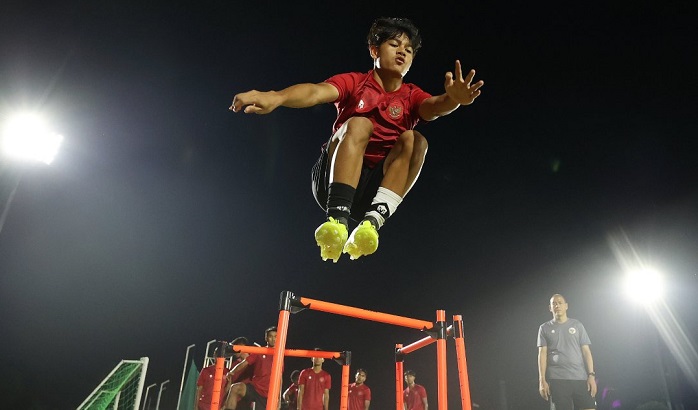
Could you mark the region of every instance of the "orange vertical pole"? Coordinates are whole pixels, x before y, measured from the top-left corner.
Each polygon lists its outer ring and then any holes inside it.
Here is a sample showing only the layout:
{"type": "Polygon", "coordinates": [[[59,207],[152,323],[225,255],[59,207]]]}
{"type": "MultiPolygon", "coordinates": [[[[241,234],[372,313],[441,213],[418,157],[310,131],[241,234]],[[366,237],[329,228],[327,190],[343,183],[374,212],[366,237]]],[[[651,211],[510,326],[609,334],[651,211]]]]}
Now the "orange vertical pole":
{"type": "Polygon", "coordinates": [[[211,410],[219,410],[220,406],[220,399],[221,395],[223,371],[225,366],[225,358],[221,356],[222,357],[216,357],[216,364],[214,376],[214,382],[212,390],[211,406],[210,407],[211,410]]]}
{"type": "Polygon", "coordinates": [[[448,406],[447,397],[447,375],[446,352],[446,337],[445,314],[445,310],[436,310],[437,333],[437,359],[438,403],[438,410],[447,410],[448,406]]]}
{"type": "Polygon", "coordinates": [[[277,335],[274,350],[274,354],[272,362],[272,370],[267,402],[266,410],[277,410],[279,406],[279,397],[280,399],[284,356],[286,342],[290,315],[290,302],[293,297],[293,293],[284,291],[281,295],[280,299],[279,316],[277,327],[277,335]]]}
{"type": "Polygon", "coordinates": [[[454,322],[453,325],[457,359],[462,407],[463,410],[472,410],[472,408],[469,385],[469,378],[467,368],[462,317],[461,315],[454,315],[453,318],[454,322]]]}
{"type": "Polygon", "coordinates": [[[399,353],[403,346],[402,344],[396,344],[396,357],[395,361],[396,369],[395,379],[396,401],[396,410],[404,410],[403,391],[403,371],[404,373],[403,355],[399,353]]]}
{"type": "Polygon", "coordinates": [[[348,398],[349,376],[349,364],[344,364],[342,367],[342,375],[340,397],[340,405],[339,410],[348,410],[348,398]]]}

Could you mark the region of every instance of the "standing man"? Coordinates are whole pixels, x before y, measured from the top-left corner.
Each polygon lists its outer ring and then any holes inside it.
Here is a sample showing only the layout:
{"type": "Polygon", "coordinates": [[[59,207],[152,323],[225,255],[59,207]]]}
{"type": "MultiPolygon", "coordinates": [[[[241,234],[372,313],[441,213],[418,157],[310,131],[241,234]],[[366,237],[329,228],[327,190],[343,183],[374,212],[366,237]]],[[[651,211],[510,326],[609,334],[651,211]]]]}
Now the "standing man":
{"type": "Polygon", "coordinates": [[[428,403],[426,391],[424,387],[415,383],[416,373],[412,370],[407,370],[404,377],[408,387],[403,391],[403,399],[405,410],[428,410],[428,403]]]}
{"type": "Polygon", "coordinates": [[[324,358],[312,358],[312,367],[301,371],[298,380],[299,388],[297,402],[297,410],[328,410],[329,402],[329,391],[331,387],[331,375],[322,369],[322,365],[324,362],[324,358]]]}
{"type": "MultiPolygon", "coordinates": [[[[249,382],[238,382],[232,385],[230,389],[230,393],[223,409],[236,410],[239,399],[245,399],[250,403],[255,403],[256,409],[265,409],[267,402],[273,357],[273,355],[268,355],[250,354],[248,357],[234,367],[228,374],[227,378],[230,380],[235,380],[237,376],[251,366],[253,368],[252,377],[249,382]]],[[[265,332],[266,347],[274,347],[277,333],[277,327],[269,327],[265,332]]]]}
{"type": "Polygon", "coordinates": [[[297,410],[297,400],[299,387],[298,386],[298,380],[300,372],[299,370],[295,370],[291,373],[290,378],[292,383],[291,384],[282,395],[283,400],[288,410],[297,410]]]}
{"type": "Polygon", "coordinates": [[[367,376],[365,370],[360,368],[357,371],[355,375],[355,383],[349,384],[348,397],[348,410],[369,410],[371,398],[371,391],[369,387],[364,384],[367,376]]]}
{"type": "Polygon", "coordinates": [[[597,390],[593,360],[590,348],[591,343],[583,324],[576,319],[568,318],[567,313],[568,305],[564,297],[559,294],[554,294],[550,300],[549,309],[553,316],[553,320],[543,323],[539,328],[537,344],[538,348],[539,392],[544,399],[550,402],[552,410],[596,409],[595,397],[597,390]]]}

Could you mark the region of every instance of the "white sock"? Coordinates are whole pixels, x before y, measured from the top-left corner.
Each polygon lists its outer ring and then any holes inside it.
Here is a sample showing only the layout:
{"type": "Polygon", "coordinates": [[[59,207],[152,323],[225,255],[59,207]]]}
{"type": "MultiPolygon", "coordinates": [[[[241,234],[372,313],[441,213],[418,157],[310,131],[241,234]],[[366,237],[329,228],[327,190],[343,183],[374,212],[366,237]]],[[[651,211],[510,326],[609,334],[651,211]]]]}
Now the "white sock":
{"type": "Polygon", "coordinates": [[[403,198],[394,192],[384,187],[379,187],[370,207],[364,216],[374,218],[378,224],[377,229],[380,229],[385,222],[396,210],[403,198]]]}

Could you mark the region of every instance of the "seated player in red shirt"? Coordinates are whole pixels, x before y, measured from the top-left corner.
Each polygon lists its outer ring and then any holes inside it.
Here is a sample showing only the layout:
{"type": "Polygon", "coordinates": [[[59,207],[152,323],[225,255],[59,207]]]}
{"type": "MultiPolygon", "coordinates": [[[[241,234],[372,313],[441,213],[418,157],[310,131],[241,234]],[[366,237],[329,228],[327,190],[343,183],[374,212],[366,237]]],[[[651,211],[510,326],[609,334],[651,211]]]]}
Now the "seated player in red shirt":
{"type": "Polygon", "coordinates": [[[280,106],[295,108],[311,107],[323,103],[334,103],[338,111],[331,138],[323,147],[321,156],[313,168],[313,192],[318,203],[326,212],[328,220],[316,229],[315,238],[324,260],[331,259],[336,263],[343,251],[353,259],[376,252],[378,244],[378,230],[396,210],[419,176],[427,150],[427,142],[423,135],[414,129],[420,120],[430,121],[453,112],[461,105],[470,105],[480,94],[483,81],[472,83],[476,71],[471,70],[464,79],[460,62],[456,60],[454,73],[447,72],[445,76],[445,94],[432,96],[414,85],[403,81],[421,44],[420,33],[410,20],[402,18],[380,18],[375,20],[368,34],[368,47],[374,67],[367,73],[349,73],[336,75],[321,83],[313,84],[309,83],[297,84],[280,91],[261,92],[254,90],[235,95],[230,111],[265,115],[280,106]],[[348,236],[348,218],[360,221],[352,233],[348,236]]]}

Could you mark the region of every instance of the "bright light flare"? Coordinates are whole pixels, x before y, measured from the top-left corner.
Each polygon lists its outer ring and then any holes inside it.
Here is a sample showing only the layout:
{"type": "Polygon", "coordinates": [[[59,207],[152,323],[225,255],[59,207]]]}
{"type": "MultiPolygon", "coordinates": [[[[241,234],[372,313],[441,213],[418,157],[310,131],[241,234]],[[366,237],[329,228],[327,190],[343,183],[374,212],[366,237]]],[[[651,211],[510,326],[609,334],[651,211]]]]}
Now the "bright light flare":
{"type": "Polygon", "coordinates": [[[641,268],[627,272],[625,279],[625,291],[628,297],[636,302],[646,306],[651,305],[661,299],[664,290],[663,279],[660,273],[654,269],[650,268],[641,268]]]}
{"type": "Polygon", "coordinates": [[[53,161],[63,140],[63,136],[57,134],[49,131],[43,119],[36,115],[32,114],[20,114],[9,120],[3,131],[1,145],[2,151],[8,155],[22,160],[37,161],[49,164],[53,161]]]}

